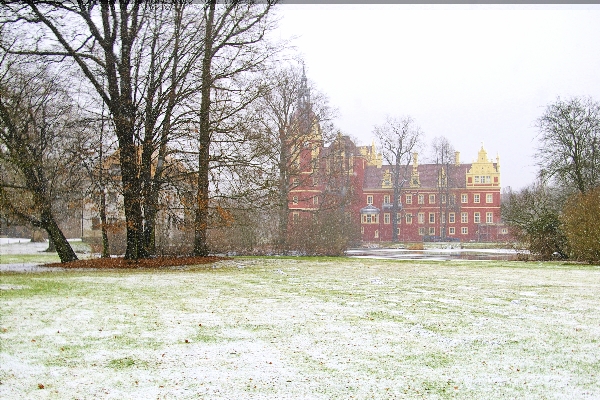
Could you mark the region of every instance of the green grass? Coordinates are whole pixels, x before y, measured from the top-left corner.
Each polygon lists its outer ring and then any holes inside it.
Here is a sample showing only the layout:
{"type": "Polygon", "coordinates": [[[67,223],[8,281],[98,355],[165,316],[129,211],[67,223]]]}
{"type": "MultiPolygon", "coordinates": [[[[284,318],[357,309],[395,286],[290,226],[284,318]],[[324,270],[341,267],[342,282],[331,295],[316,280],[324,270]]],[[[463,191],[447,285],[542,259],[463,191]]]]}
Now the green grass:
{"type": "Polygon", "coordinates": [[[0,398],[29,398],[43,393],[49,398],[249,398],[351,398],[499,398],[600,398],[600,267],[560,263],[452,261],[443,262],[374,260],[337,258],[258,258],[252,257],[178,270],[60,271],[37,273],[0,273],[0,398]],[[39,382],[49,389],[40,393],[39,382]]]}
{"type": "Polygon", "coordinates": [[[42,253],[38,254],[0,254],[0,264],[13,264],[36,263],[47,263],[60,262],[59,256],[55,253],[42,253]]]}

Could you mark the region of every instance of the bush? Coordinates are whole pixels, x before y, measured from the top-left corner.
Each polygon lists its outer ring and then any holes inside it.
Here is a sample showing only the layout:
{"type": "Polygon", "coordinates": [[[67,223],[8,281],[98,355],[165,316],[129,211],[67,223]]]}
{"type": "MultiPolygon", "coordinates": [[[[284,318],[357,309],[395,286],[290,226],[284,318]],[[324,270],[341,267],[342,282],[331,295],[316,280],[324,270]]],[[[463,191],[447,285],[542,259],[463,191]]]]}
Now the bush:
{"type": "Polygon", "coordinates": [[[567,245],[567,239],[562,229],[560,217],[560,211],[564,202],[562,192],[556,188],[551,188],[540,184],[536,184],[517,192],[509,192],[502,204],[502,218],[509,227],[511,236],[516,240],[518,247],[524,247],[529,250],[532,255],[539,259],[546,260],[554,259],[558,256],[564,258],[568,254],[567,245]]]}
{"type": "Polygon", "coordinates": [[[592,263],[600,261],[600,186],[583,194],[576,194],[569,198],[565,206],[561,217],[562,227],[568,241],[571,257],[592,263]]]}
{"type": "Polygon", "coordinates": [[[313,215],[307,215],[291,225],[288,232],[288,248],[292,251],[304,255],[314,255],[337,256],[344,255],[346,250],[360,241],[360,230],[356,223],[352,220],[351,216],[339,210],[327,210],[313,215]]]}

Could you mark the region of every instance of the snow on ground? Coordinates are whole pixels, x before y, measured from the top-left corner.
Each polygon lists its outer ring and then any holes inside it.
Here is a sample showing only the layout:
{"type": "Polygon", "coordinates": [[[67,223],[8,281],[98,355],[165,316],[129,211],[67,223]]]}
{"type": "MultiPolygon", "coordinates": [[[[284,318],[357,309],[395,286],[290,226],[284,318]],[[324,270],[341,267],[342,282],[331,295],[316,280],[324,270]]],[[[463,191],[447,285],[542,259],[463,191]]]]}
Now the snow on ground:
{"type": "Polygon", "coordinates": [[[258,258],[226,261],[210,266],[163,271],[66,271],[50,273],[0,273],[0,399],[34,398],[287,399],[453,398],[470,399],[600,399],[600,268],[592,266],[568,266],[557,264],[493,262],[405,262],[358,259],[319,260],[258,258]]]}
{"type": "MultiPolygon", "coordinates": [[[[45,251],[48,247],[48,241],[40,242],[33,242],[29,239],[23,238],[0,238],[0,271],[25,272],[31,272],[48,271],[48,268],[41,267],[41,264],[47,263],[58,262],[59,260],[57,253],[53,252],[49,253],[45,251]]],[[[77,238],[68,240],[80,258],[90,257],[89,246],[77,238]]],[[[53,270],[62,270],[62,268],[53,268],[53,270]]]]}
{"type": "Polygon", "coordinates": [[[48,243],[44,241],[45,242],[34,242],[32,243],[30,239],[18,238],[0,238],[0,255],[11,254],[35,254],[43,251],[48,248],[48,243]]]}

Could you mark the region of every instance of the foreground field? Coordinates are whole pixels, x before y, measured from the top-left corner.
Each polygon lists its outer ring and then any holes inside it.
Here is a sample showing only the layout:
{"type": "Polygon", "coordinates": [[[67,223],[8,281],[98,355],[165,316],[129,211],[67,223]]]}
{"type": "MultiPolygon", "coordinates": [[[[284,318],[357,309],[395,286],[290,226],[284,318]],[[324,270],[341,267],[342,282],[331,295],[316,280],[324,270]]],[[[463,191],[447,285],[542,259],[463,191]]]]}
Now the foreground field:
{"type": "Polygon", "coordinates": [[[280,399],[461,398],[470,399],[528,398],[537,399],[600,399],[600,267],[508,262],[401,262],[343,259],[237,259],[204,266],[162,270],[91,271],[87,270],[0,274],[0,398],[113,399],[133,398],[280,399]]]}

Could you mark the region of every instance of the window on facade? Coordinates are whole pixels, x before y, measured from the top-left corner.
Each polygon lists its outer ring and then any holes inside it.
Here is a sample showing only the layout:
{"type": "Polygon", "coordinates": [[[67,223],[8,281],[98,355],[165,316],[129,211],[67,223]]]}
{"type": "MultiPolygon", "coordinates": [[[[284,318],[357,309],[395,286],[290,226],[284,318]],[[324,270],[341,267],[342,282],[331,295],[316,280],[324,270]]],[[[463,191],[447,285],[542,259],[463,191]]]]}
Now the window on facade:
{"type": "Polygon", "coordinates": [[[367,203],[368,205],[372,205],[373,203],[373,197],[374,196],[371,195],[367,196],[367,203]]]}
{"type": "Polygon", "coordinates": [[[480,194],[475,194],[474,193],[473,198],[474,203],[480,203],[480,194]]]}
{"type": "Polygon", "coordinates": [[[475,212],[474,215],[474,223],[478,223],[482,222],[480,220],[480,214],[479,212],[475,212]]]}
{"type": "Polygon", "coordinates": [[[468,203],[468,194],[461,194],[461,203],[468,203]]]}
{"type": "Polygon", "coordinates": [[[312,178],[313,186],[317,186],[319,182],[318,177],[314,176],[312,178]]]}
{"type": "Polygon", "coordinates": [[[508,229],[506,228],[502,228],[501,230],[501,234],[506,234],[508,233],[508,229]]]}
{"type": "Polygon", "coordinates": [[[384,198],[384,204],[390,204],[390,197],[389,195],[385,195],[384,198]]]}
{"type": "Polygon", "coordinates": [[[292,214],[292,218],[293,222],[298,222],[299,220],[299,213],[297,212],[293,212],[292,214]]]}
{"type": "Polygon", "coordinates": [[[480,183],[480,176],[475,176],[474,179],[474,183],[480,183]]]}
{"type": "Polygon", "coordinates": [[[314,198],[313,196],[313,203],[314,205],[318,205],[319,203],[319,199],[316,195],[314,198]]]}
{"type": "Polygon", "coordinates": [[[487,212],[486,215],[486,223],[490,223],[489,224],[493,223],[493,213],[491,212],[487,212]]]}
{"type": "Polygon", "coordinates": [[[412,196],[411,194],[408,194],[405,196],[405,200],[406,204],[412,204],[412,196]]]}
{"type": "Polygon", "coordinates": [[[435,194],[430,194],[429,197],[429,204],[435,204],[435,194]]]}
{"type": "Polygon", "coordinates": [[[449,227],[449,233],[450,235],[454,235],[455,233],[455,228],[453,227],[449,227]]]}
{"type": "Polygon", "coordinates": [[[461,212],[461,223],[468,223],[468,213],[466,212],[461,212]]]}
{"type": "Polygon", "coordinates": [[[435,223],[435,213],[429,213],[429,223],[435,223]]]}
{"type": "Polygon", "coordinates": [[[364,227],[361,226],[361,234],[364,234],[364,227]]]}
{"type": "Polygon", "coordinates": [[[424,215],[426,215],[422,212],[421,212],[419,213],[418,214],[418,222],[419,224],[423,224],[424,222],[424,215]]]}
{"type": "Polygon", "coordinates": [[[420,194],[418,196],[418,204],[424,204],[424,195],[420,194]]]}
{"type": "Polygon", "coordinates": [[[294,205],[297,205],[298,203],[298,196],[293,196],[293,200],[292,201],[294,205]]]}
{"type": "Polygon", "coordinates": [[[406,225],[407,224],[412,224],[412,215],[411,213],[407,213],[405,216],[406,225]]]}
{"type": "Polygon", "coordinates": [[[375,223],[379,223],[379,215],[377,214],[363,214],[362,217],[362,223],[369,224],[375,223]]]}
{"type": "Polygon", "coordinates": [[[374,238],[379,238],[379,231],[377,230],[375,230],[374,234],[374,238]]]}
{"type": "Polygon", "coordinates": [[[443,225],[446,221],[446,217],[445,213],[441,213],[440,216],[440,221],[443,225]]]}
{"type": "Polygon", "coordinates": [[[429,234],[430,236],[434,236],[435,234],[435,228],[433,227],[429,227],[429,234]]]}
{"type": "Polygon", "coordinates": [[[441,203],[445,204],[446,202],[446,194],[442,194],[441,197],[441,203]]]}
{"type": "Polygon", "coordinates": [[[467,233],[468,235],[468,228],[466,227],[462,227],[461,229],[461,233],[466,235],[467,233]]]}
{"type": "Polygon", "coordinates": [[[486,194],[486,203],[493,203],[493,194],[486,194]]]}
{"type": "Polygon", "coordinates": [[[456,213],[453,212],[449,213],[449,223],[455,223],[455,214],[456,213]]]}
{"type": "Polygon", "coordinates": [[[384,224],[390,224],[390,213],[384,213],[384,224]]]}
{"type": "Polygon", "coordinates": [[[420,227],[419,230],[419,235],[423,236],[424,234],[425,236],[425,229],[424,227],[420,227]]]}
{"type": "Polygon", "coordinates": [[[397,213],[396,218],[397,223],[400,224],[402,219],[402,217],[400,213],[397,213]]]}
{"type": "Polygon", "coordinates": [[[300,182],[299,178],[294,178],[293,181],[293,185],[295,186],[299,186],[300,182]]]}
{"type": "Polygon", "coordinates": [[[455,205],[456,203],[456,196],[455,194],[451,194],[449,198],[449,204],[451,205],[455,205]]]}

